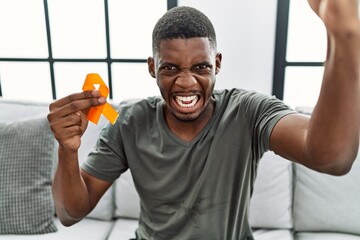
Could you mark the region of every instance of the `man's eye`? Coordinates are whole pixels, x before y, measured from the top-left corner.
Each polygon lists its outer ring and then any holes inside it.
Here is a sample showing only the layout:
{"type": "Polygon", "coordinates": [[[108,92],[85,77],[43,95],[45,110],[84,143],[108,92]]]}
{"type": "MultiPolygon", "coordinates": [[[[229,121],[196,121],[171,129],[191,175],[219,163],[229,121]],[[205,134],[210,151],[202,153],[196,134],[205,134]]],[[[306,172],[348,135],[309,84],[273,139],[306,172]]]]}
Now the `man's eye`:
{"type": "Polygon", "coordinates": [[[205,69],[209,66],[204,64],[202,65],[198,65],[197,68],[200,69],[205,69]]]}
{"type": "Polygon", "coordinates": [[[172,71],[176,70],[176,67],[171,65],[166,65],[168,66],[164,66],[163,69],[167,71],[172,71]]]}
{"type": "Polygon", "coordinates": [[[201,65],[196,65],[195,67],[195,71],[202,72],[206,72],[211,71],[212,67],[211,65],[205,64],[199,64],[201,65]]]}

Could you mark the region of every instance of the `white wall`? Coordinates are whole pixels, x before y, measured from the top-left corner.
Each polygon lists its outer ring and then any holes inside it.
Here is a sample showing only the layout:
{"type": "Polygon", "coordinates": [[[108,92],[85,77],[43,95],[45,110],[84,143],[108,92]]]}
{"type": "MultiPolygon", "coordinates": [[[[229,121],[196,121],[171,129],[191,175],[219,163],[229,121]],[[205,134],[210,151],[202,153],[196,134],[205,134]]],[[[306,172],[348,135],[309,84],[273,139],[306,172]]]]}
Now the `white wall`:
{"type": "Polygon", "coordinates": [[[223,55],[222,69],[217,79],[216,88],[218,89],[234,87],[257,91],[268,94],[272,93],[272,83],[275,37],[277,0],[179,0],[178,3],[181,6],[191,6],[200,10],[206,14],[214,24],[217,33],[218,49],[223,55]]]}

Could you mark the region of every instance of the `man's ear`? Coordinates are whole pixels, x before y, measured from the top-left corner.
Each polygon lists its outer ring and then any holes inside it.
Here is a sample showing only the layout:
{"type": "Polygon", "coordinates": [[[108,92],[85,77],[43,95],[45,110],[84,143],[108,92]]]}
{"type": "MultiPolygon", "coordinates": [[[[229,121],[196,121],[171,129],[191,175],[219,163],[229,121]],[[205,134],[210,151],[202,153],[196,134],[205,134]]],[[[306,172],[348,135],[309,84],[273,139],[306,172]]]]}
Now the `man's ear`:
{"type": "Polygon", "coordinates": [[[154,59],[152,57],[148,57],[147,62],[148,66],[148,70],[150,74],[153,78],[156,78],[155,73],[155,68],[154,59]]]}
{"type": "Polygon", "coordinates": [[[222,55],[219,51],[216,55],[215,64],[216,64],[215,67],[215,74],[218,74],[219,73],[221,68],[222,55]]]}

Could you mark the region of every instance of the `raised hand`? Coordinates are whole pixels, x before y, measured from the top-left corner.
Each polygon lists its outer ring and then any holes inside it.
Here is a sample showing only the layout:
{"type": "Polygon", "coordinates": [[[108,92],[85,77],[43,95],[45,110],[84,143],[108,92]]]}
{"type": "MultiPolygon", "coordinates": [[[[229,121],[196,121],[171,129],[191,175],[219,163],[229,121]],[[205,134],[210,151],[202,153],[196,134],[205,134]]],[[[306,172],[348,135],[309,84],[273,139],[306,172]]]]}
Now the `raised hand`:
{"type": "Polygon", "coordinates": [[[332,33],[336,34],[339,33],[343,33],[360,32],[359,25],[359,0],[308,0],[309,3],[314,12],[322,19],[327,29],[328,33],[332,33]]]}
{"type": "Polygon", "coordinates": [[[95,90],[96,91],[87,91],[73,94],[58,100],[50,104],[49,108],[50,112],[48,115],[48,119],[50,127],[53,132],[55,137],[59,143],[62,148],[67,151],[75,152],[79,149],[81,142],[81,137],[87,128],[88,122],[86,115],[90,107],[100,105],[105,103],[106,99],[103,97],[101,97],[99,91],[95,90]]]}

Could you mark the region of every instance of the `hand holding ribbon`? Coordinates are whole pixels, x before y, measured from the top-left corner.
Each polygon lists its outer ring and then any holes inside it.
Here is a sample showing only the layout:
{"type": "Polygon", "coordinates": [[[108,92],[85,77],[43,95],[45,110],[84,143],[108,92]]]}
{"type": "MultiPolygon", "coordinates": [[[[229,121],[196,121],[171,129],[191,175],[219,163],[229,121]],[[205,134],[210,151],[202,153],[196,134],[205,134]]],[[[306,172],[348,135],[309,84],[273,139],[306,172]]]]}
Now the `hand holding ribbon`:
{"type": "MultiPolygon", "coordinates": [[[[115,111],[115,109],[108,103],[99,106],[93,107],[90,108],[90,109],[87,117],[89,121],[94,122],[92,123],[97,124],[102,113],[114,126],[119,114],[115,111]]],[[[98,90],[99,90],[101,96],[107,98],[109,93],[109,89],[101,78],[99,74],[91,73],[89,74],[88,74],[85,80],[82,90],[85,91],[95,90],[96,89],[94,85],[99,84],[100,85],[98,90]]]]}

